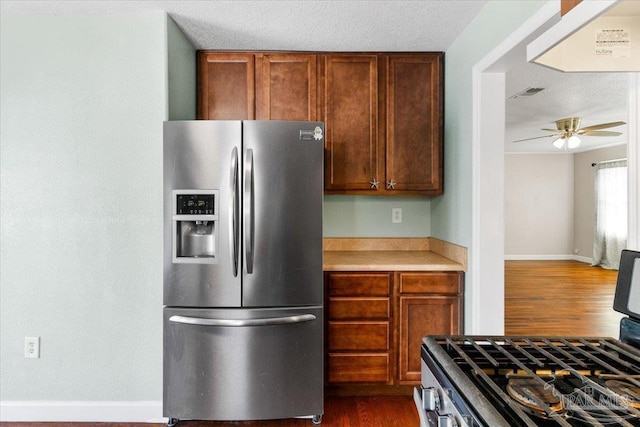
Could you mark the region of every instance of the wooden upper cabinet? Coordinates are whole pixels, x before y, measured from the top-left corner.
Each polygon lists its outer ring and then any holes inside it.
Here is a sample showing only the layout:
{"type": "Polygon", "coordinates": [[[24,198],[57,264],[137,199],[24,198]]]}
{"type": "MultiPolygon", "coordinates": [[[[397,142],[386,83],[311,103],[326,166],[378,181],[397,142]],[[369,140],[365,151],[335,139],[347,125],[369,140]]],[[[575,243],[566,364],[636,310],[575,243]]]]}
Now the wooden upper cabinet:
{"type": "Polygon", "coordinates": [[[238,52],[223,52],[199,51],[198,56],[198,119],[219,120],[289,120],[318,121],[317,90],[317,54],[238,52]]]}
{"type": "Polygon", "coordinates": [[[256,106],[258,120],[286,120],[317,121],[317,54],[265,54],[256,56],[261,68],[257,74],[262,77],[256,78],[257,98],[256,106]]]}
{"type": "Polygon", "coordinates": [[[198,85],[198,119],[219,120],[293,120],[325,122],[325,192],[329,194],[392,195],[399,194],[440,195],[443,190],[443,53],[437,52],[389,53],[248,52],[199,51],[197,55],[198,85]]]}
{"type": "Polygon", "coordinates": [[[325,191],[330,193],[392,195],[397,194],[440,195],[443,190],[443,53],[434,53],[325,55],[324,64],[324,119],[326,126],[325,191]]]}
{"type": "Polygon", "coordinates": [[[433,195],[442,194],[443,166],[443,120],[442,53],[411,55],[391,55],[384,57],[387,62],[386,91],[386,150],[385,189],[391,192],[414,192],[433,195]]]}
{"type": "Polygon", "coordinates": [[[377,55],[357,54],[359,55],[333,54],[323,56],[323,110],[326,133],[325,146],[325,191],[347,192],[354,191],[374,192],[381,186],[378,171],[378,110],[377,106],[378,96],[378,78],[377,55]]]}
{"type": "Polygon", "coordinates": [[[255,55],[248,53],[225,53],[200,51],[197,56],[198,80],[198,110],[197,115],[198,119],[213,120],[248,120],[255,119],[255,55]]]}

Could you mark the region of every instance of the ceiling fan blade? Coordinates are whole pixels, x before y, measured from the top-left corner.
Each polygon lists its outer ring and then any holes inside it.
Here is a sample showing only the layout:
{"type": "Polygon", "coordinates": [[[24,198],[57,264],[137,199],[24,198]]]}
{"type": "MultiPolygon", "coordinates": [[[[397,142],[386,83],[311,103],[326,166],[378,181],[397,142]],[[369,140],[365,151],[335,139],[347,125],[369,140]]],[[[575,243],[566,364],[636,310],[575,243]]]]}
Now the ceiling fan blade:
{"type": "Polygon", "coordinates": [[[519,142],[532,140],[539,139],[543,138],[556,137],[563,134],[556,134],[552,135],[549,135],[536,137],[523,139],[513,141],[514,143],[519,142]]]}
{"type": "Polygon", "coordinates": [[[582,135],[591,136],[602,136],[600,137],[609,136],[619,136],[623,134],[621,132],[609,131],[587,131],[585,132],[578,132],[582,135]]]}
{"type": "Polygon", "coordinates": [[[558,131],[558,129],[547,129],[544,128],[540,130],[552,132],[554,133],[557,133],[558,131]]]}
{"type": "Polygon", "coordinates": [[[626,124],[626,123],[622,121],[618,121],[616,122],[604,123],[596,125],[584,127],[580,129],[578,129],[578,132],[589,131],[603,129],[622,125],[626,124]]]}

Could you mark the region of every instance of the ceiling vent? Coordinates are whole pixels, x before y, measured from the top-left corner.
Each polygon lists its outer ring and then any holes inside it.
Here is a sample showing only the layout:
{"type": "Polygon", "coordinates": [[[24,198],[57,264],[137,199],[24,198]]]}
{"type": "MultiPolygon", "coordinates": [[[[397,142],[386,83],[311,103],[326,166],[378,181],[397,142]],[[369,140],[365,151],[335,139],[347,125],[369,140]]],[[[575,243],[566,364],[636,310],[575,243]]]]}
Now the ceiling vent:
{"type": "Polygon", "coordinates": [[[536,88],[530,87],[516,94],[511,96],[510,98],[513,99],[520,97],[527,97],[532,96],[544,90],[544,88],[536,88]]]}

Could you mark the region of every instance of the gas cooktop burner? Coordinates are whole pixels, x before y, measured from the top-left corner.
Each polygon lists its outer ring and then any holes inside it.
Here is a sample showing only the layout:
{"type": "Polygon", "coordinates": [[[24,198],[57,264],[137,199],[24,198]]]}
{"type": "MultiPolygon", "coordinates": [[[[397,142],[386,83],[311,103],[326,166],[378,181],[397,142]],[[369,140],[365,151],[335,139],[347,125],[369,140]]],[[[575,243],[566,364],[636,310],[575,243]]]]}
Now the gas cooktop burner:
{"type": "Polygon", "coordinates": [[[609,380],[604,383],[608,388],[610,390],[615,393],[623,399],[626,404],[634,408],[640,408],[640,387],[633,385],[626,381],[614,380],[609,380]]]}
{"type": "Polygon", "coordinates": [[[566,412],[563,402],[553,393],[553,388],[549,386],[549,382],[540,381],[533,378],[510,378],[506,387],[508,394],[527,412],[538,417],[547,419],[555,416],[562,415],[566,412]],[[546,413],[548,409],[551,413],[546,413]]]}

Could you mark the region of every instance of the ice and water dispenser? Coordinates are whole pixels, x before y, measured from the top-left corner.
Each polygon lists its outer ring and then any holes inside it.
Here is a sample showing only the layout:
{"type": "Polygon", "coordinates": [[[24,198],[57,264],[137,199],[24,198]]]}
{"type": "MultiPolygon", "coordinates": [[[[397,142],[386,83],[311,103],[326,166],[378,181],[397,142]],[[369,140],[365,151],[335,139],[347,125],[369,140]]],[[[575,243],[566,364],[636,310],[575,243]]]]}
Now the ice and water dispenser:
{"type": "Polygon", "coordinates": [[[173,263],[187,263],[214,264],[218,262],[216,253],[218,238],[218,190],[173,190],[173,263]]]}

